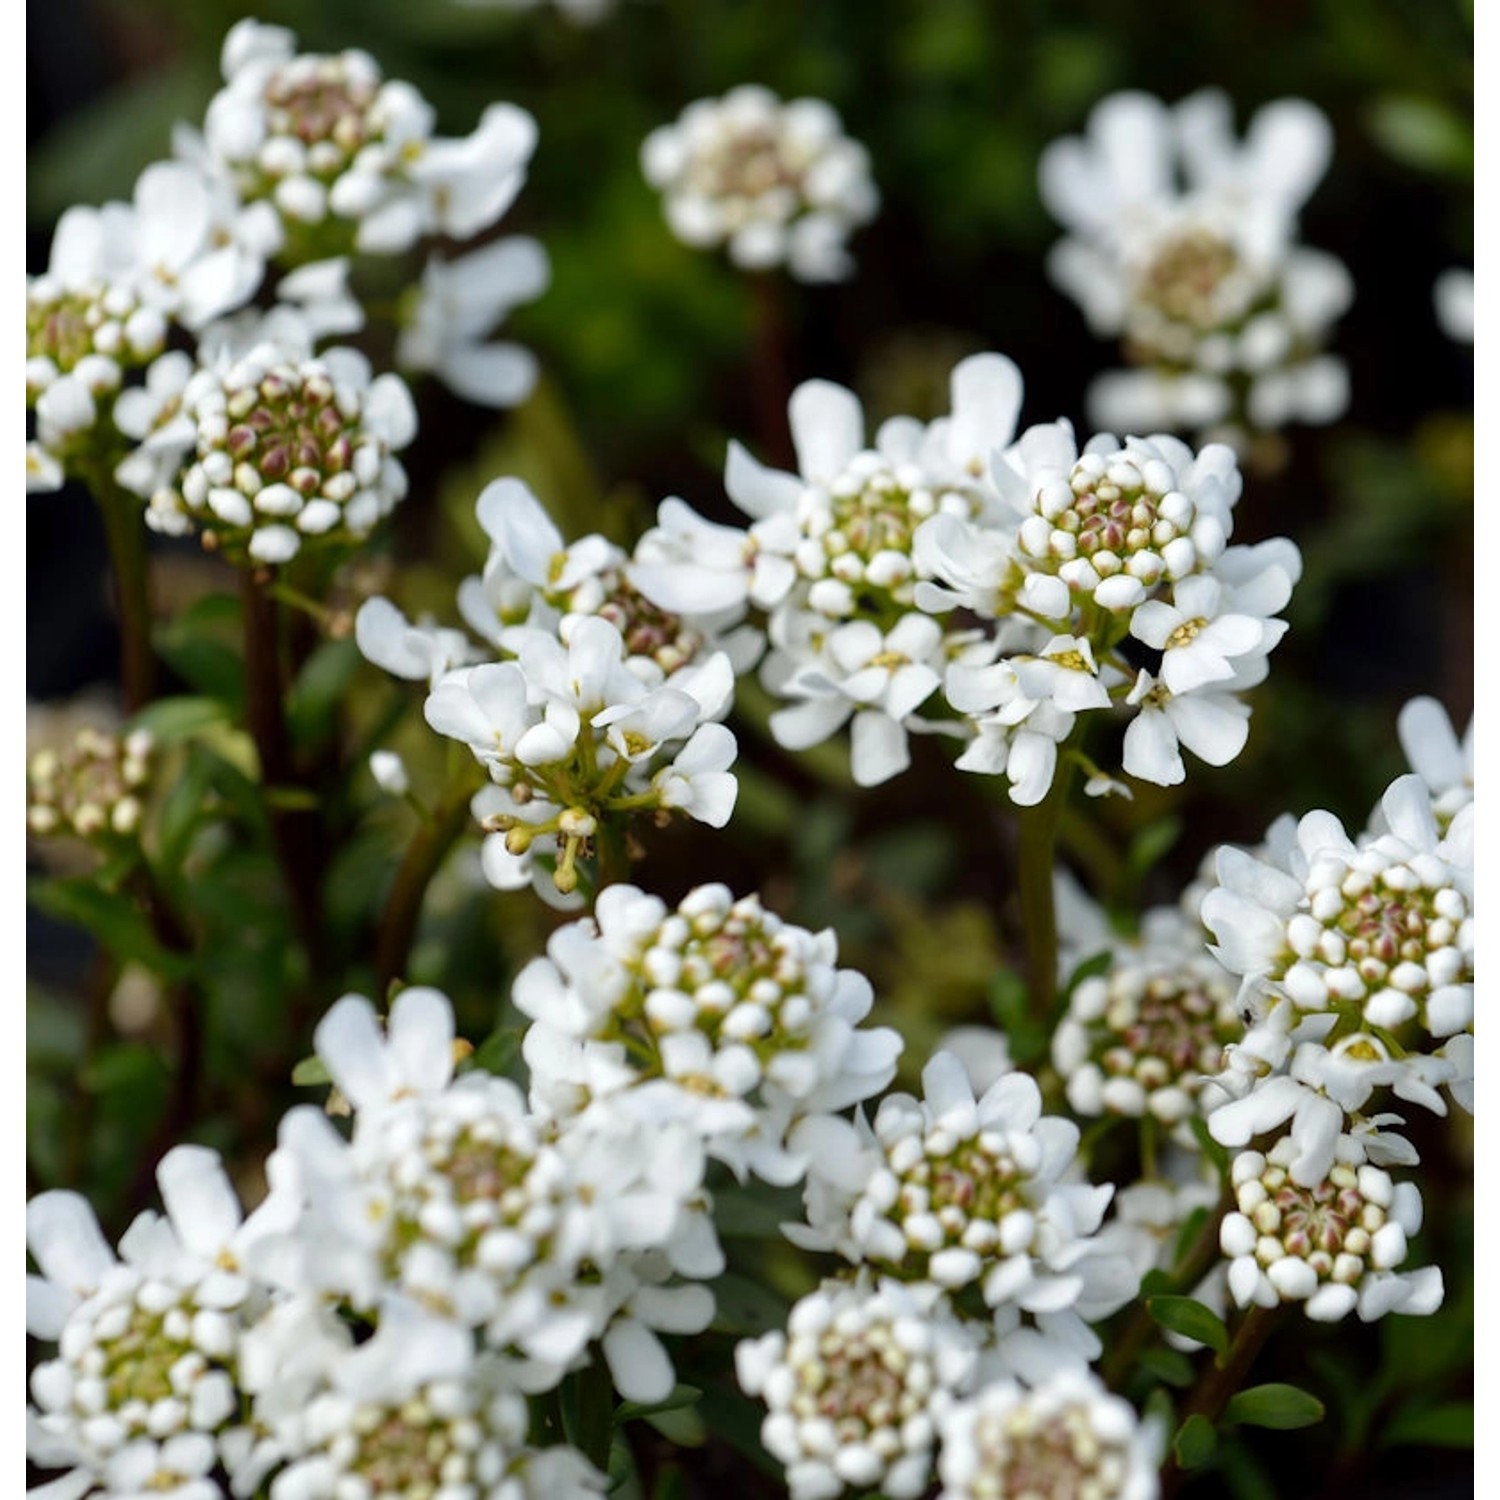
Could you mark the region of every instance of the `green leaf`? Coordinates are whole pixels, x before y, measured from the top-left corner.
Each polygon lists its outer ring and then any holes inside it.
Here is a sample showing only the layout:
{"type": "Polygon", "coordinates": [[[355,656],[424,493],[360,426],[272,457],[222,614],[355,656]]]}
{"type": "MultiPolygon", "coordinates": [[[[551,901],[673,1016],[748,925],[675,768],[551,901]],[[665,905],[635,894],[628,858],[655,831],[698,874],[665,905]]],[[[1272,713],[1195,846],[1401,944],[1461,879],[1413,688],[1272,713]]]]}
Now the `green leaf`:
{"type": "Polygon", "coordinates": [[[1325,1410],[1323,1403],[1309,1393],[1295,1386],[1283,1383],[1267,1383],[1238,1392],[1230,1400],[1225,1411],[1225,1418],[1228,1422],[1275,1429],[1292,1429],[1312,1425],[1322,1420],[1325,1410]]]}
{"type": "Polygon", "coordinates": [[[1474,1410],[1471,1402],[1453,1402],[1418,1410],[1404,1409],[1377,1435],[1376,1444],[1382,1448],[1402,1445],[1446,1447],[1467,1449],[1474,1445],[1474,1410]]]}
{"type": "Polygon", "coordinates": [[[327,738],[336,725],[338,711],[346,699],[349,686],[362,659],[353,639],[325,641],[313,651],[289,691],[286,710],[288,730],[294,745],[311,745],[327,738]]]}
{"type": "Polygon", "coordinates": [[[1213,1163],[1222,1177],[1227,1175],[1229,1167],[1229,1155],[1227,1149],[1212,1137],[1206,1120],[1200,1116],[1196,1116],[1189,1121],[1193,1134],[1204,1153],[1213,1163]]]}
{"type": "Polygon", "coordinates": [[[1179,1266],[1198,1239],[1209,1217],[1210,1209],[1205,1206],[1200,1206],[1192,1211],[1186,1218],[1180,1228],[1174,1244],[1172,1265],[1179,1266]]]}
{"type": "Polygon", "coordinates": [[[298,1087],[311,1087],[328,1085],[333,1081],[322,1059],[315,1055],[300,1060],[292,1069],[291,1082],[298,1087]]]}
{"type": "Polygon", "coordinates": [[[1369,128],[1386,152],[1405,164],[1425,171],[1463,175],[1472,171],[1473,159],[1472,127],[1435,100],[1415,96],[1392,96],[1379,99],[1369,113],[1369,128]]]}
{"type": "Polygon", "coordinates": [[[789,1309],[788,1301],[762,1284],[728,1271],[714,1282],[716,1313],[712,1326],[717,1331],[740,1335],[758,1335],[770,1330],[784,1327],[789,1309]]]}
{"type": "Polygon", "coordinates": [[[1281,1492],[1245,1441],[1226,1439],[1216,1468],[1226,1488],[1236,1500],[1280,1500],[1281,1492]]]}
{"type": "Polygon", "coordinates": [[[1101,976],[1107,973],[1114,963],[1114,955],[1106,949],[1089,957],[1076,966],[1066,983],[1065,994],[1070,997],[1078,986],[1089,978],[1101,976]]]}
{"type": "Polygon", "coordinates": [[[1196,1414],[1187,1418],[1176,1435],[1173,1446],[1179,1465],[1185,1470],[1191,1470],[1202,1466],[1211,1458],[1217,1445],[1217,1435],[1213,1426],[1204,1416],[1196,1414]]]}
{"type": "Polygon", "coordinates": [[[1148,1299],[1146,1305],[1151,1316],[1164,1328],[1208,1346],[1221,1355],[1227,1351],[1229,1339],[1227,1329],[1222,1319],[1206,1306],[1190,1297],[1159,1295],[1148,1299]]]}
{"type": "Polygon", "coordinates": [[[468,1066],[499,1076],[509,1076],[520,1051],[523,1032],[516,1028],[501,1027],[492,1032],[478,1047],[469,1060],[468,1066]]]}
{"type": "Polygon", "coordinates": [[[228,712],[224,703],[214,698],[201,696],[177,696],[161,699],[151,704],[131,719],[131,726],[148,730],[159,745],[173,744],[194,737],[207,727],[228,721],[228,712]]]}
{"type": "Polygon", "coordinates": [[[104,948],[121,960],[133,960],[160,975],[173,979],[185,977],[192,967],[188,956],[167,951],[157,940],[150,923],[133,898],[125,894],[102,890],[88,876],[64,880],[35,880],[28,886],[28,901],[39,911],[87,930],[104,948]]]}
{"type": "Polygon", "coordinates": [[[677,1384],[667,1396],[658,1402],[641,1403],[623,1400],[616,1409],[616,1422],[645,1418],[658,1414],[696,1405],[702,1397],[702,1389],[690,1385],[677,1384]]]}
{"type": "Polygon", "coordinates": [[[1191,1360],[1180,1351],[1168,1348],[1156,1348],[1145,1351],[1139,1358],[1139,1365],[1161,1382],[1179,1388],[1185,1388],[1193,1384],[1195,1376],[1191,1360]]]}
{"type": "Polygon", "coordinates": [[[1180,816],[1168,815],[1154,820],[1137,830],[1131,839],[1125,857],[1126,871],[1132,883],[1138,885],[1171,849],[1180,837],[1183,825],[1180,816]]]}

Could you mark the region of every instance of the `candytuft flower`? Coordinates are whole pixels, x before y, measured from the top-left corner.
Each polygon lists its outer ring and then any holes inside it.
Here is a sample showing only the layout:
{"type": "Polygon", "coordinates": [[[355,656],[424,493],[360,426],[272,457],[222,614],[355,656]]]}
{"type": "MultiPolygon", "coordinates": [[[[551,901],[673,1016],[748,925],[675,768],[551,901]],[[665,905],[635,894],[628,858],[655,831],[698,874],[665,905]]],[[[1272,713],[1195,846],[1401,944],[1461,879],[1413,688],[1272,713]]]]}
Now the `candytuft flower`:
{"type": "Polygon", "coordinates": [[[851,231],[872,218],[879,204],[864,148],[844,135],[838,114],[822,100],[800,99],[785,103],[766,88],[744,84],[719,99],[702,99],[688,106],[674,124],[653,130],[641,147],[642,169],[649,183],[664,192],[666,216],[675,236],[691,246],[727,246],[732,261],[745,270],[763,270],[784,264],[795,278],[812,283],[844,279],[854,270],[843,244],[851,231]]]}

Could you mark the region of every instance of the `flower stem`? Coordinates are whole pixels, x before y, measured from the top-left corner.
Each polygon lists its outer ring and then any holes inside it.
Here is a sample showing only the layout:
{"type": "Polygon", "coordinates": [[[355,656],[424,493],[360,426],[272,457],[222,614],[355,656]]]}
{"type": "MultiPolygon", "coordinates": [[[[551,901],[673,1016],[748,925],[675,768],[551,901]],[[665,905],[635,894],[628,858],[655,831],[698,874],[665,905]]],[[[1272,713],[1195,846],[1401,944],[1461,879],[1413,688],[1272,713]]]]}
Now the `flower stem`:
{"type": "Polygon", "coordinates": [[[451,846],[468,825],[471,788],[465,785],[441,804],[431,822],[423,822],[411,840],[399,866],[382,909],[376,941],[377,992],[384,996],[393,981],[404,976],[428,887],[451,846]]]}
{"type": "MultiPolygon", "coordinates": [[[[1231,1398],[1239,1389],[1274,1326],[1278,1309],[1252,1306],[1242,1320],[1224,1356],[1217,1360],[1197,1389],[1182,1416],[1184,1422],[1193,1416],[1201,1416],[1211,1423],[1215,1422],[1231,1398]]],[[[1170,1500],[1180,1487],[1185,1475],[1177,1463],[1175,1454],[1170,1452],[1161,1472],[1161,1500],[1170,1500]]]]}
{"type": "Polygon", "coordinates": [[[322,914],[321,881],[325,852],[318,812],[313,808],[279,806],[273,791],[294,786],[296,778],[284,710],[285,684],[281,654],[280,611],[272,589],[274,576],[271,570],[254,568],[245,571],[242,590],[247,717],[249,730],[257,749],[275,850],[291,906],[291,921],[307,956],[312,990],[325,967],[326,946],[322,914]]]}
{"type": "Polygon", "coordinates": [[[788,403],[791,392],[789,334],[784,282],[773,272],[759,272],[747,276],[752,295],[753,381],[757,423],[765,460],[777,468],[791,468],[795,462],[788,426],[788,403]]]}
{"type": "Polygon", "coordinates": [[[137,501],[117,486],[106,472],[91,477],[90,486],[101,515],[114,582],[114,599],[120,635],[121,689],[125,714],[134,714],[150,702],[154,692],[155,664],[150,638],[151,612],[146,532],[137,501]]]}
{"type": "Polygon", "coordinates": [[[1028,988],[1034,1019],[1050,1024],[1057,993],[1058,948],[1054,888],[1054,863],[1058,829],[1075,769],[1072,757],[1060,753],[1052,785],[1040,803],[1019,812],[1018,876],[1028,988]]]}

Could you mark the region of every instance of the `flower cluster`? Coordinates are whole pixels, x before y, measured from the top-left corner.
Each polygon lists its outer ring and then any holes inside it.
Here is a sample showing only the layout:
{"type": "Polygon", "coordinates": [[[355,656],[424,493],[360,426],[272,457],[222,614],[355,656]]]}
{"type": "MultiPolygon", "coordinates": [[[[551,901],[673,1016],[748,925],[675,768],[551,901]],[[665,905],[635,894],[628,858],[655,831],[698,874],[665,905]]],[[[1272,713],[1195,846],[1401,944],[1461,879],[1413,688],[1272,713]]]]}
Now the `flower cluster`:
{"type": "Polygon", "coordinates": [[[1241,1035],[1237,983],[1205,949],[1201,929],[1173,906],[1147,913],[1138,942],[1110,944],[1108,969],[1081,980],[1071,991],[1067,1010],[1052,1038],[1052,1062],[1065,1081],[1069,1107],[1083,1118],[1112,1114],[1141,1118],[1148,1115],[1168,1126],[1178,1126],[1201,1113],[1199,1097],[1204,1080],[1221,1069],[1223,1049],[1241,1035]]]}
{"type": "MultiPolygon", "coordinates": [[[[364,328],[367,310],[349,287],[351,256],[396,255],[436,236],[463,242],[490,230],[523,185],[537,133],[533,119],[512,104],[492,104],[471,137],[449,140],[432,136],[434,109],[407,83],[383,80],[374,59],[354,49],[334,56],[299,53],[292,32],[245,18],[231,29],[222,48],[226,86],[210,103],[201,132],[184,124],[174,134],[174,158],[145,168],[130,202],[69,209],[59,222],[46,272],[27,281],[27,394],[36,429],[27,451],[28,490],[56,490],[69,475],[116,483],[153,503],[147,518],[161,530],[182,531],[199,522],[243,557],[282,562],[310,535],[362,536],[370,527],[371,474],[357,473],[359,496],[344,492],[341,438],[353,444],[369,368],[347,351],[325,350],[338,391],[300,389],[310,371],[279,368],[309,359],[320,339],[364,328]],[[276,390],[250,402],[238,377],[199,410],[200,399],[261,343],[275,343],[276,390]],[[198,461],[219,449],[233,474],[206,479],[230,515],[209,503],[203,482],[176,464],[195,446],[183,423],[199,417],[198,461]],[[269,318],[243,311],[265,286],[272,261],[282,268],[269,318]],[[279,472],[260,461],[283,448],[288,461],[279,472]]],[[[471,402],[504,407],[526,399],[536,379],[530,353],[489,335],[511,308],[541,293],[549,277],[546,255],[534,240],[511,236],[465,254],[434,253],[398,310],[397,362],[406,370],[433,373],[471,402]]],[[[377,515],[396,498],[381,484],[377,515]]]]}
{"type": "Polygon", "coordinates": [[[1143,92],[1112,94],[1094,107],[1085,136],[1060,139],[1046,150],[1040,164],[1041,196],[1068,232],[1049,257],[1051,277],[1077,302],[1095,333],[1120,340],[1129,368],[1096,376],[1087,395],[1091,419],[1103,427],[1191,429],[1230,436],[1275,430],[1293,421],[1323,424],[1338,418],[1347,403],[1347,373],[1342,361],[1323,352],[1329,332],[1352,298],[1352,281],[1340,261],[1298,243],[1297,214],[1325,170],[1331,153],[1331,130],[1322,113],[1304,100],[1279,100],[1257,112],[1242,143],[1234,138],[1231,103],[1220,90],[1202,90],[1171,108],[1143,92]]]}
{"type": "Polygon", "coordinates": [[[491,836],[484,845],[484,873],[502,890],[536,885],[570,897],[578,885],[578,860],[594,858],[600,840],[620,838],[632,817],[681,812],[717,828],[729,820],[736,799],[735,736],[720,721],[731,704],[736,663],[751,659],[760,647],[752,632],[724,633],[725,611],[678,615],[655,606],[629,582],[626,555],[599,535],[567,545],[530,491],[519,480],[503,479],[485,487],[477,512],[493,542],[483,575],[465,579],[457,601],[465,621],[505,659],[489,662],[461,631],[412,623],[388,599],[369,599],[356,618],[357,640],[367,659],[401,677],[429,683],[426,720],[436,732],[467,744],[492,781],[475,797],[474,812],[491,836]],[[548,866],[535,859],[549,838],[558,852],[548,866]]]}
{"type": "Polygon", "coordinates": [[[785,264],[794,278],[812,283],[846,278],[854,267],[844,245],[849,233],[873,217],[879,202],[864,148],[844,135],[838,114],[824,101],[808,98],[784,102],[764,87],[744,84],[719,99],[702,99],[688,106],[675,123],[655,129],[642,145],[642,168],[649,183],[664,193],[666,217],[675,235],[687,245],[706,247],[726,245],[731,259],[743,269],[762,270],[785,264]]]}
{"type": "Polygon", "coordinates": [[[258,341],[242,353],[229,341],[195,365],[184,355],[163,356],[137,402],[121,398],[118,420],[143,440],[140,461],[122,463],[117,477],[147,500],[146,524],[168,535],[198,531],[204,544],[239,562],[285,563],[311,542],[351,543],[364,539],[406,493],[406,474],[395,454],[415,437],[416,417],[408,390],[397,374],[374,376],[362,354],[338,347],[315,356],[294,337],[258,341]]]}
{"type": "Polygon", "coordinates": [[[154,743],[149,731],[137,729],[120,736],[86,725],[62,749],[42,748],[30,758],[27,768],[27,829],[41,838],[67,833],[89,840],[133,835],[141,822],[144,792],[151,778],[154,743]]]}
{"type": "MultiPolygon", "coordinates": [[[[1181,745],[1215,766],[1231,761],[1246,744],[1249,711],[1239,693],[1261,681],[1286,625],[1277,618],[1301,572],[1300,555],[1288,540],[1229,546],[1241,479],[1232,450],[1219,443],[1196,453],[1175,439],[1095,437],[1080,450],[1066,421],[1036,426],[1015,437],[1022,378],[1011,360],[988,353],[961,361],[952,374],[952,415],[927,424],[892,417],[866,448],[864,415],[854,394],[826,381],[810,381],[793,392],[790,417],[800,473],[766,469],[733,443],[724,481],[730,497],[753,520],[746,530],[709,524],[676,500],[665,501],[628,574],[643,594],[670,610],[733,604],[766,612],[772,649],[761,671],[767,687],[792,703],[771,717],[772,733],[788,749],[808,748],[850,723],[854,780],[877,785],[910,765],[909,731],[937,731],[961,738],[960,768],[1007,777],[1013,801],[1038,803],[1052,786],[1064,742],[1076,757],[1080,713],[1102,709],[1133,710],[1121,753],[1125,773],[1166,786],[1185,779],[1181,745]]],[[[1086,760],[1095,792],[1121,786],[1086,760]]]]}
{"type": "MultiPolygon", "coordinates": [[[[835,1496],[847,1485],[912,1497],[929,1488],[934,1461],[954,1493],[1009,1494],[983,1475],[1009,1464],[999,1434],[978,1434],[975,1415],[1015,1403],[1018,1377],[1036,1388],[1037,1401],[1079,1395],[1105,1400],[1084,1367],[1102,1347],[1085,1321],[1106,1316],[1134,1294],[1139,1279],[1129,1260],[1098,1232],[1113,1190],[1073,1180],[1079,1131],[1071,1121],[1042,1115],[1040,1091],[1030,1075],[1007,1070],[977,1099],[958,1057],[938,1051],[923,1071],[924,1099],[893,1093],[882,1100],[872,1121],[818,1115],[799,1122],[789,1141],[808,1158],[805,1195],[808,1223],[783,1225],[783,1232],[802,1248],[838,1251],[853,1268],[795,1304],[785,1329],[739,1345],[735,1355],[740,1384],[767,1404],[761,1440],[784,1463],[793,1500],[835,1496]]],[[[1126,1447],[1142,1440],[1129,1407],[1121,1402],[1103,1417],[1100,1431],[1126,1447]]],[[[1125,1472],[1140,1461],[1096,1454],[1114,1488],[1099,1487],[1100,1495],[1124,1494],[1125,1472]]],[[[1037,1482],[1064,1483],[1074,1464],[1065,1451],[1038,1469],[1037,1482]]],[[[1088,1456],[1081,1429],[1077,1459],[1088,1456]]]]}
{"type": "Polygon", "coordinates": [[[889,1028],[862,1029],[873,999],[869,983],[856,971],[836,968],[837,942],[831,930],[816,934],[783,921],[752,896],[735,900],[727,887],[714,884],[695,888],[674,908],[632,886],[612,886],[600,893],[592,917],[562,928],[549,940],[547,957],[533,960],[515,980],[514,1003],[533,1021],[524,1044],[536,1102],[565,1117],[602,1098],[645,1121],[686,1120],[696,1129],[709,1153],[742,1174],[748,1169],[775,1183],[796,1181],[810,1168],[806,1155],[785,1145],[788,1131],[876,1095],[892,1078],[902,1039],[889,1028]]]}

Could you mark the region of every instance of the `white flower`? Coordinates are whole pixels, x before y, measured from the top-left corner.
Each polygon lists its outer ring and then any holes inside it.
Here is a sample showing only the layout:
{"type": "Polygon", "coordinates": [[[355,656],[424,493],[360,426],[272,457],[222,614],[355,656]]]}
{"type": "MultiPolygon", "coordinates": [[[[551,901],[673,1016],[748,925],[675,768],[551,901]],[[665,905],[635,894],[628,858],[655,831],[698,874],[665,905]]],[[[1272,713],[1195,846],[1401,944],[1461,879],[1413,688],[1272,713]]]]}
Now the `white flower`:
{"type": "Polygon", "coordinates": [[[395,360],[402,369],[431,371],[456,394],[484,406],[505,407],[519,404],[530,394],[536,379],[535,357],[515,343],[489,342],[489,335],[516,305],[533,300],[545,290],[551,275],[547,257],[539,243],[529,238],[513,237],[495,241],[456,259],[428,258],[410,317],[400,331],[395,360]]]}
{"type": "MultiPolygon", "coordinates": [[[[270,1381],[256,1408],[285,1467],[270,1481],[273,1500],[338,1500],[347,1494],[460,1492],[480,1500],[515,1500],[535,1493],[527,1470],[540,1456],[527,1445],[528,1414],[524,1397],[507,1384],[502,1362],[475,1352],[468,1332],[408,1305],[394,1304],[385,1311],[373,1336],[362,1344],[328,1342],[320,1348],[318,1364],[291,1383],[296,1399],[270,1381]]],[[[563,1449],[569,1461],[559,1468],[560,1454],[541,1459],[542,1470],[565,1482],[555,1493],[576,1498],[601,1493],[603,1481],[574,1450],[563,1449]]]]}
{"type": "Polygon", "coordinates": [[[120,471],[149,501],[146,518],[153,528],[174,533],[195,525],[237,562],[282,563],[319,539],[346,543],[365,538],[406,493],[407,476],[395,454],[415,436],[417,418],[405,385],[393,374],[372,375],[367,361],[354,350],[335,348],[313,359],[275,342],[264,342],[239,355],[230,346],[217,358],[206,347],[176,401],[163,404],[155,451],[184,465],[167,486],[151,489],[153,474],[120,471]]]}
{"type": "Polygon", "coordinates": [[[1348,398],[1343,364],[1320,352],[1353,294],[1348,271],[1332,257],[1298,245],[1297,213],[1328,166],[1332,134],[1322,113],[1303,100],[1277,100],[1257,112],[1242,144],[1234,139],[1229,99],[1218,90],[1202,90],[1171,109],[1147,94],[1129,90],[1101,100],[1090,116],[1087,135],[1055,141],[1041,157],[1041,196],[1069,232],[1048,257],[1052,279],[1077,301],[1096,334],[1120,337],[1131,370],[1105,372],[1089,389],[1090,418],[1103,426],[1271,429],[1296,420],[1325,424],[1340,415],[1348,398]]]}
{"type": "Polygon", "coordinates": [[[743,269],[761,270],[784,264],[795,278],[812,283],[842,279],[851,273],[854,265],[843,244],[850,232],[873,217],[879,203],[864,148],[844,135],[837,113],[822,100],[800,99],[785,103],[765,88],[745,84],[718,100],[704,99],[689,105],[674,124],[653,130],[640,150],[646,180],[664,192],[666,217],[675,235],[688,245],[710,247],[726,244],[731,260],[743,269]]]}
{"type": "Polygon", "coordinates": [[[929,1485],[940,1425],[971,1377],[976,1355],[970,1327],[958,1319],[936,1287],[862,1278],[852,1283],[828,1282],[793,1306],[786,1329],[738,1344],[734,1355],[740,1387],[767,1405],[760,1436],[768,1451],[784,1465],[791,1500],[832,1500],[845,1489],[876,1490],[897,1500],[915,1500],[929,1485]]]}
{"type": "Polygon", "coordinates": [[[896,1093],[883,1099],[871,1125],[830,1120],[808,1122],[793,1133],[792,1144],[809,1155],[807,1206],[810,1227],[784,1226],[796,1244],[837,1251],[853,1262],[938,1284],[951,1291],[978,1284],[989,1307],[1011,1303],[1029,1313],[1097,1318],[1112,1312],[1134,1293],[1136,1283],[1123,1261],[1096,1254],[1091,1238],[1098,1230],[1113,1188],[1063,1182],[1077,1151],[1079,1129],[1069,1120],[1042,1116],[1040,1091],[1029,1074],[1006,1072],[976,1101],[961,1063],[952,1054],[936,1053],[923,1071],[924,1100],[896,1093]]]}
{"type": "Polygon", "coordinates": [[[1125,731],[1122,764],[1127,773],[1159,785],[1179,785],[1186,776],[1178,745],[1184,746],[1210,765],[1223,766],[1236,758],[1248,739],[1249,707],[1228,691],[1201,690],[1182,695],[1175,694],[1143,669],[1126,700],[1140,710],[1125,731]]]}
{"type": "Polygon", "coordinates": [[[777,1182],[796,1180],[806,1163],[783,1146],[786,1130],[798,1119],[845,1108],[878,1092],[891,1078],[901,1040],[891,1029],[860,1029],[873,1003],[869,983],[853,971],[835,969],[836,941],[831,930],[817,935],[783,922],[751,896],[736,901],[723,885],[705,885],[689,893],[675,910],[632,886],[610,886],[599,894],[593,918],[562,928],[549,941],[547,958],[534,960],[517,976],[513,1003],[534,1021],[524,1042],[534,1097],[542,1108],[569,1115],[595,1094],[608,1094],[644,1118],[685,1119],[699,1128],[709,1154],[777,1182]]]}
{"type": "Polygon", "coordinates": [[[145,808],[145,799],[154,767],[154,744],[151,734],[142,728],[118,735],[85,723],[63,746],[46,745],[30,757],[27,767],[26,827],[31,834],[46,836],[68,833],[87,839],[102,839],[106,845],[137,833],[145,808]]]}
{"type": "Polygon", "coordinates": [[[27,1208],[27,1245],[43,1274],[27,1278],[27,1328],[33,1336],[58,1342],[58,1356],[38,1364],[30,1380],[36,1407],[29,1422],[28,1453],[40,1463],[73,1469],[61,1483],[69,1494],[82,1494],[98,1483],[111,1493],[168,1490],[196,1500],[213,1469],[233,1454],[242,1417],[239,1361],[242,1336],[266,1302],[266,1289],[245,1268],[262,1243],[290,1230],[299,1216],[297,1186],[280,1173],[272,1175],[273,1191],[252,1217],[246,1220],[216,1154],[198,1146],[178,1146],[162,1159],[156,1175],[168,1213],[141,1213],[120,1241],[120,1261],[111,1252],[86,1201],[72,1192],[52,1191],[32,1199],[27,1208]]]}
{"type": "Polygon", "coordinates": [[[1309,1319],[1335,1322],[1355,1310],[1367,1322],[1389,1313],[1430,1314],[1442,1303],[1442,1273],[1434,1267],[1400,1275],[1395,1272],[1407,1255],[1408,1238],[1421,1227],[1421,1198],[1414,1183],[1393,1184],[1389,1174],[1365,1161],[1358,1143],[1345,1136],[1327,1176],[1309,1186],[1300,1185],[1286,1171],[1295,1148],[1285,1139],[1267,1154],[1246,1151],[1235,1158],[1231,1172],[1238,1211],[1226,1216],[1221,1226],[1221,1247],[1230,1261],[1229,1288],[1237,1304],[1273,1307],[1284,1301],[1302,1302],[1309,1319]]]}
{"type": "Polygon", "coordinates": [[[1474,276],[1472,270],[1453,268],[1441,272],[1433,285],[1433,299],[1438,323],[1448,337],[1458,343],[1473,344],[1475,327],[1474,276]]]}
{"type": "Polygon", "coordinates": [[[942,1419],[939,1500],[978,1500],[1001,1496],[1089,1496],[1093,1500],[1154,1500],[1158,1493],[1157,1469],[1165,1439],[1159,1420],[1140,1421],[1127,1401],[1110,1393],[1093,1374],[1065,1370],[1030,1391],[1011,1381],[994,1382],[950,1409],[942,1419]]]}
{"type": "Polygon", "coordinates": [[[363,601],[355,617],[355,640],[362,657],[396,677],[414,681],[427,681],[433,688],[452,670],[478,661],[477,651],[461,632],[423,622],[414,624],[389,600],[376,595],[363,601]]]}
{"type": "Polygon", "coordinates": [[[1069,1106],[1079,1115],[1121,1114],[1136,1117],[1148,1114],[1172,1126],[1199,1112],[1197,1097],[1205,1077],[1220,1071],[1223,1048],[1243,1031],[1236,1005],[1238,984],[1206,952],[1201,935],[1183,931],[1181,944],[1174,952],[1159,945],[1137,952],[1119,950],[1106,973],[1085,978],[1071,993],[1067,1012],[1053,1036],[1051,1059],[1066,1083],[1069,1106]]]}
{"type": "Polygon", "coordinates": [[[1472,802],[1474,785],[1474,741],[1472,720],[1461,741],[1443,706],[1433,697],[1414,698],[1402,707],[1397,722],[1397,732],[1402,750],[1412,771],[1421,777],[1433,800],[1433,811],[1439,827],[1444,830],[1462,808],[1472,802]]]}
{"type": "Polygon", "coordinates": [[[1221,960],[1261,997],[1262,1012],[1288,1002],[1300,1012],[1326,1012],[1338,1002],[1357,1002],[1368,1025],[1390,1029],[1418,1017],[1430,1035],[1444,1038],[1473,1024],[1472,858],[1467,810],[1456,817],[1447,837],[1440,839],[1429,791],[1416,774],[1395,780],[1381,801],[1387,832],[1354,844],[1330,813],[1310,812],[1297,824],[1297,841],[1283,869],[1230,849],[1219,855],[1220,888],[1204,897],[1203,920],[1219,939],[1221,960]]]}
{"type": "Polygon", "coordinates": [[[409,83],[383,80],[379,66],[367,53],[352,48],[335,55],[298,54],[292,32],[245,18],[225,38],[222,61],[226,85],[209,104],[199,153],[246,204],[271,204],[285,229],[284,258],[294,266],[355,250],[377,254],[399,253],[430,233],[469,238],[502,216],[522,184],[536,138],[535,121],[513,105],[491,104],[471,137],[451,140],[433,137],[434,110],[409,83]]]}

